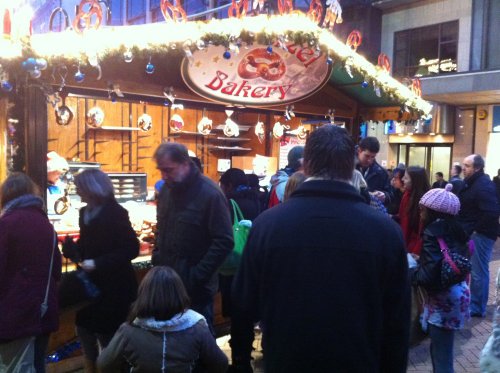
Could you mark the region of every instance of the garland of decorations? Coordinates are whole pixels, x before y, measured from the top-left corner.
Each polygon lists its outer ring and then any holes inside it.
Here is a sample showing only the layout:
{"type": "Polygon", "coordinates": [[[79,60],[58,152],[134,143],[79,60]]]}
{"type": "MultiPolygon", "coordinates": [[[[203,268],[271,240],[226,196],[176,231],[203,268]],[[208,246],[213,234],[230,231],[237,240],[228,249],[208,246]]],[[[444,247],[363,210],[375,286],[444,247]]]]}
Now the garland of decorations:
{"type": "MultiPolygon", "coordinates": [[[[19,66],[36,79],[42,75],[41,71],[50,65],[56,68],[61,65],[79,66],[74,78],[82,83],[84,76],[79,68],[81,64],[88,64],[98,70],[100,79],[101,72],[100,61],[120,55],[128,63],[137,55],[150,59],[145,72],[152,74],[154,70],[153,56],[183,53],[189,58],[195,49],[203,49],[208,44],[223,45],[227,48],[223,58],[231,58],[231,53],[238,53],[240,47],[257,43],[272,46],[286,47],[289,43],[306,44],[329,56],[328,63],[332,63],[334,58],[344,63],[349,75],[353,77],[352,71],[364,77],[366,82],[371,82],[377,94],[383,93],[422,114],[428,114],[433,107],[420,97],[419,83],[413,83],[412,87],[407,87],[390,76],[385,58],[379,61],[380,66],[373,65],[355,51],[362,41],[361,32],[354,30],[350,35],[346,43],[336,38],[328,28],[322,28],[317,25],[320,6],[313,2],[307,15],[293,8],[290,1],[278,0],[283,15],[268,15],[262,14],[252,17],[245,17],[246,10],[240,7],[241,3],[246,4],[246,0],[233,1],[232,17],[225,19],[215,19],[208,21],[194,21],[186,22],[185,12],[180,5],[174,6],[166,0],[162,0],[161,7],[167,22],[128,26],[98,28],[99,14],[95,24],[89,24],[92,15],[96,15],[95,0],[81,0],[85,4],[89,3],[90,8],[78,14],[73,24],[75,30],[68,29],[64,31],[20,37],[0,37],[0,76],[2,80],[2,88],[5,92],[11,86],[8,82],[8,70],[19,70],[19,66]]],[[[329,1],[323,26],[331,29],[334,23],[341,23],[341,10],[337,8],[338,0],[329,1]],[[325,24],[329,13],[329,21],[325,24]]]]}

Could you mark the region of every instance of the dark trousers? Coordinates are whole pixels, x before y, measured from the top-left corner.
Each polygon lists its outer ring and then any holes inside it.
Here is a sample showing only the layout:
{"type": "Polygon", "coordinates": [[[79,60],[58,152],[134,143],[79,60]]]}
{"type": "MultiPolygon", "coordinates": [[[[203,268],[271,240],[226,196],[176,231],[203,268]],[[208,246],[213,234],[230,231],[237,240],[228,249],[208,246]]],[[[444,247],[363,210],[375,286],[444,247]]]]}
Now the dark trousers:
{"type": "Polygon", "coordinates": [[[453,373],[453,352],[454,330],[445,329],[429,324],[429,333],[431,341],[430,349],[433,368],[433,373],[453,373]]]}
{"type": "Polygon", "coordinates": [[[37,373],[45,373],[45,361],[47,350],[49,338],[49,333],[37,336],[36,336],[35,340],[34,357],[34,363],[35,369],[37,373]]]}

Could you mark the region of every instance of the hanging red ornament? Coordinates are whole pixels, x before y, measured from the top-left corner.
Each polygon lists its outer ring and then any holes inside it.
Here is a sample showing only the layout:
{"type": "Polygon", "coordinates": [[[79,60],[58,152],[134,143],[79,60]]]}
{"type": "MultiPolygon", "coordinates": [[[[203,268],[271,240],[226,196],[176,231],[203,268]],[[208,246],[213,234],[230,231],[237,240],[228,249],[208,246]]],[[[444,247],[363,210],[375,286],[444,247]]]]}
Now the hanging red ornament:
{"type": "Polygon", "coordinates": [[[378,66],[379,66],[388,73],[390,73],[391,67],[390,61],[388,56],[386,54],[382,53],[380,53],[378,57],[378,66]]]}
{"type": "Polygon", "coordinates": [[[10,37],[11,35],[11,22],[10,11],[7,9],[5,9],[3,19],[3,33],[4,37],[10,37]]]}
{"type": "Polygon", "coordinates": [[[310,7],[308,12],[307,15],[311,20],[317,24],[319,24],[320,23],[323,11],[323,7],[320,0],[312,0],[310,4],[310,7]]]}
{"type": "Polygon", "coordinates": [[[228,14],[229,18],[242,18],[246,16],[246,14],[248,6],[248,0],[240,0],[238,3],[236,0],[232,0],[232,4],[231,5],[228,9],[228,14]]]}
{"type": "Polygon", "coordinates": [[[350,47],[355,51],[357,51],[357,49],[362,43],[362,35],[360,31],[358,30],[353,30],[348,36],[346,44],[350,47]]]}
{"type": "Polygon", "coordinates": [[[174,5],[167,0],[161,0],[160,7],[163,15],[166,21],[170,21],[179,22],[179,18],[181,22],[187,22],[187,16],[185,11],[178,1],[176,6],[174,5]]]}
{"type": "Polygon", "coordinates": [[[421,82],[420,79],[416,78],[414,78],[413,80],[412,78],[412,83],[410,87],[410,90],[416,95],[420,97],[422,96],[421,82]]]}

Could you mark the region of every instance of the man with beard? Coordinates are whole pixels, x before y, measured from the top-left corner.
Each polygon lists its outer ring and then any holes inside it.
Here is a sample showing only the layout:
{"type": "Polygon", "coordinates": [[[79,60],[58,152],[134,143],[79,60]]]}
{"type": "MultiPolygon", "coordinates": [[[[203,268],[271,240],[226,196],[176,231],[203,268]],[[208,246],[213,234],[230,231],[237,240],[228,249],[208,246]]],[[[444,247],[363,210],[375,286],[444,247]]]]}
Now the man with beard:
{"type": "Polygon", "coordinates": [[[190,158],[186,147],[178,143],[163,143],[155,151],[154,157],[165,184],[158,197],[156,242],[152,259],[153,265],[166,265],[171,267],[179,274],[185,285],[191,300],[191,308],[204,316],[213,333],[213,304],[214,296],[218,288],[217,271],[233,248],[233,234],[227,200],[218,186],[208,178],[202,175],[190,158]]]}

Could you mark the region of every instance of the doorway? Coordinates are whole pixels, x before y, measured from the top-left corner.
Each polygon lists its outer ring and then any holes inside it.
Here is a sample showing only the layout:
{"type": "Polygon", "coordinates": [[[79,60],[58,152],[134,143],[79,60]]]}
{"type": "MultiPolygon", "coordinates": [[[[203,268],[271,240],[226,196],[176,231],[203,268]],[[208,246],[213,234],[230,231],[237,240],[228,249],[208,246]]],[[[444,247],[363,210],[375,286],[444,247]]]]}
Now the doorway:
{"type": "Polygon", "coordinates": [[[407,166],[417,166],[424,167],[428,172],[430,184],[434,181],[434,174],[437,172],[442,172],[444,176],[445,180],[449,180],[449,173],[451,166],[452,144],[400,144],[398,148],[398,164],[403,163],[407,166]]]}

